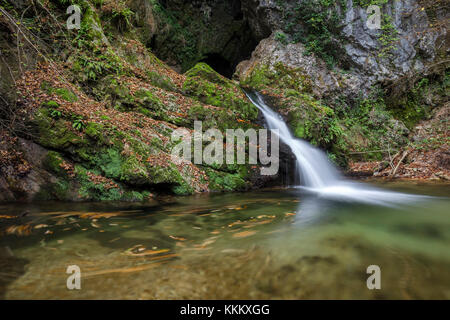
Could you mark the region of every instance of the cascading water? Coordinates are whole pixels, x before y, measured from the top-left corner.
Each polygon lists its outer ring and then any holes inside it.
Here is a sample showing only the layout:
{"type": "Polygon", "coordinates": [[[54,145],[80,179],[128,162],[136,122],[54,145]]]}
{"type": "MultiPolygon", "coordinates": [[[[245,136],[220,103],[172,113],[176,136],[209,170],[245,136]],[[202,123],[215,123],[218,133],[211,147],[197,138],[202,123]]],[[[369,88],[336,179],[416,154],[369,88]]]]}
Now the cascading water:
{"type": "Polygon", "coordinates": [[[296,168],[300,171],[296,173],[300,176],[301,188],[332,200],[361,202],[382,205],[393,205],[397,203],[416,201],[425,197],[394,192],[390,192],[377,189],[361,183],[352,182],[345,179],[328,159],[325,153],[307,142],[301,139],[294,137],[287,125],[283,120],[281,116],[275,112],[265,103],[263,98],[260,94],[256,93],[247,93],[247,96],[250,100],[264,115],[268,128],[272,130],[277,129],[281,141],[290,147],[297,160],[296,168]]]}
{"type": "Polygon", "coordinates": [[[294,137],[288,127],[279,114],[270,109],[265,103],[262,97],[257,92],[254,97],[248,95],[249,98],[256,107],[263,113],[269,129],[279,129],[279,137],[281,141],[290,147],[297,160],[297,164],[296,168],[298,168],[302,183],[305,187],[318,188],[324,187],[327,185],[334,184],[342,178],[338,172],[330,162],[325,154],[320,150],[314,147],[305,141],[294,137]]]}

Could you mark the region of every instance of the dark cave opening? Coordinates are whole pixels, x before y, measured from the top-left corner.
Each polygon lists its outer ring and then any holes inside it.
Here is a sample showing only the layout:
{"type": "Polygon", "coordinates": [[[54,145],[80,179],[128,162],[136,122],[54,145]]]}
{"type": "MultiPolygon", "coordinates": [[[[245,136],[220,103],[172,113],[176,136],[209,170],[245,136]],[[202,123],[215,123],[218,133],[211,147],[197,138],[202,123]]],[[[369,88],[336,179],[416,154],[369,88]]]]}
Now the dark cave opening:
{"type": "MultiPolygon", "coordinates": [[[[156,20],[158,32],[149,35],[145,40],[145,45],[151,49],[153,53],[179,73],[183,73],[193,67],[199,62],[207,63],[218,73],[228,78],[232,78],[236,67],[241,61],[249,59],[252,53],[258,44],[264,37],[255,33],[255,29],[250,22],[244,3],[240,0],[202,2],[204,1],[189,1],[181,2],[173,0],[159,0],[162,10],[156,20]],[[176,24],[169,22],[177,20],[176,24]]],[[[146,16],[142,14],[141,20],[146,21],[146,16]]]]}
{"type": "Polygon", "coordinates": [[[224,58],[221,54],[215,53],[210,53],[212,54],[208,54],[203,60],[199,61],[207,64],[217,72],[222,75],[228,78],[231,78],[234,72],[235,67],[231,62],[224,58]]]}

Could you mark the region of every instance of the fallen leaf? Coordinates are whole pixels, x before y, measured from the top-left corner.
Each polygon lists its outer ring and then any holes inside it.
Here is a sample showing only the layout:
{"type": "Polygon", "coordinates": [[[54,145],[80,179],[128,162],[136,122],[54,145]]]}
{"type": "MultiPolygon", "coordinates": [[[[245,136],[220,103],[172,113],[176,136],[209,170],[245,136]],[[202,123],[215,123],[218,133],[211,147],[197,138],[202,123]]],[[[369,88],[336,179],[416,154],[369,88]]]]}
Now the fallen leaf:
{"type": "Polygon", "coordinates": [[[242,232],[238,232],[240,233],[233,234],[233,238],[242,238],[254,235],[257,232],[255,231],[244,231],[242,232]]]}
{"type": "Polygon", "coordinates": [[[186,239],[182,237],[178,237],[169,235],[169,237],[175,240],[180,241],[186,241],[186,239]]]}

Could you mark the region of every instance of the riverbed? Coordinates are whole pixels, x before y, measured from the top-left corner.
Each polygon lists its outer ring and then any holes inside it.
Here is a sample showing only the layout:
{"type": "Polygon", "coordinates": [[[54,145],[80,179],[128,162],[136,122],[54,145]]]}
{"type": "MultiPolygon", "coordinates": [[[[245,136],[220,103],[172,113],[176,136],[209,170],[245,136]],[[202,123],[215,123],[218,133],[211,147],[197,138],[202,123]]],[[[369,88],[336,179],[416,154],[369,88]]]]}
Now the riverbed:
{"type": "Polygon", "coordinates": [[[72,203],[48,202],[0,204],[0,298],[5,299],[432,299],[450,299],[450,189],[448,184],[432,183],[395,182],[376,184],[383,189],[430,196],[414,203],[386,206],[330,200],[297,188],[268,189],[244,193],[208,194],[185,197],[166,197],[150,203],[72,203]],[[372,264],[380,267],[381,289],[368,290],[366,268],[372,264]],[[76,265],[81,271],[81,289],[68,290],[66,268],[76,265]]]}

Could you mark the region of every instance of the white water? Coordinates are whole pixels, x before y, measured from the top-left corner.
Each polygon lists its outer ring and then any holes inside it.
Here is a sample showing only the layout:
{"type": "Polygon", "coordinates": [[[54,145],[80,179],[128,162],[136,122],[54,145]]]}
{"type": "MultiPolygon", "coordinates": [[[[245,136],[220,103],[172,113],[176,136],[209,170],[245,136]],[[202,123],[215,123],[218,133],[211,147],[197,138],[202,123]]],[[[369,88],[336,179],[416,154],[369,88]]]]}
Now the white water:
{"type": "Polygon", "coordinates": [[[250,100],[263,114],[267,123],[268,129],[279,129],[279,139],[290,147],[297,160],[297,167],[300,171],[295,173],[300,176],[301,188],[309,192],[315,193],[320,197],[327,198],[332,200],[352,202],[359,202],[371,204],[392,206],[398,203],[408,203],[415,202],[426,197],[380,190],[361,183],[357,183],[346,180],[329,160],[324,152],[301,139],[294,137],[287,125],[279,114],[273,111],[264,101],[260,94],[256,93],[254,95],[246,94],[250,100]]]}

